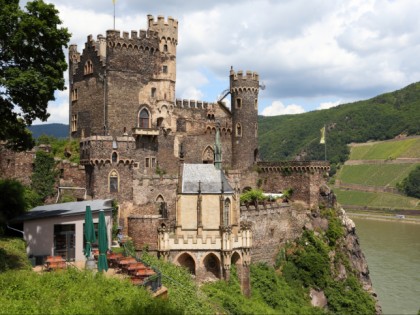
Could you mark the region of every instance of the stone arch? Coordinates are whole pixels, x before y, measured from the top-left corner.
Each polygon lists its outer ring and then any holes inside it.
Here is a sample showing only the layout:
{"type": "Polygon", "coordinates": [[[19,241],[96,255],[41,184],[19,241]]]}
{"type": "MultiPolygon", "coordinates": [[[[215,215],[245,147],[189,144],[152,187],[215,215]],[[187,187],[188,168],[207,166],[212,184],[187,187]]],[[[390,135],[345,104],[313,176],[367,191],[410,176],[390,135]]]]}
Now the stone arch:
{"type": "Polygon", "coordinates": [[[237,251],[233,252],[233,253],[231,257],[231,265],[235,265],[237,266],[241,264],[242,264],[242,259],[240,254],[237,251]]]}
{"type": "Polygon", "coordinates": [[[175,262],[179,265],[186,268],[192,275],[196,275],[196,262],[194,258],[191,254],[187,252],[183,252],[175,258],[175,262]]]}
{"type": "Polygon", "coordinates": [[[162,117],[158,117],[156,123],[157,127],[164,127],[163,124],[164,118],[162,117]]]}
{"type": "Polygon", "coordinates": [[[221,266],[220,259],[213,253],[208,253],[203,260],[203,277],[204,279],[209,278],[213,278],[220,279],[221,277],[221,266]]]}
{"type": "Polygon", "coordinates": [[[208,146],[203,150],[202,157],[203,164],[213,164],[214,162],[214,151],[212,147],[210,146],[208,146]]]}
{"type": "Polygon", "coordinates": [[[168,214],[167,207],[167,203],[166,203],[164,198],[161,193],[156,197],[155,202],[157,209],[158,213],[163,217],[161,218],[167,218],[168,214]]]}

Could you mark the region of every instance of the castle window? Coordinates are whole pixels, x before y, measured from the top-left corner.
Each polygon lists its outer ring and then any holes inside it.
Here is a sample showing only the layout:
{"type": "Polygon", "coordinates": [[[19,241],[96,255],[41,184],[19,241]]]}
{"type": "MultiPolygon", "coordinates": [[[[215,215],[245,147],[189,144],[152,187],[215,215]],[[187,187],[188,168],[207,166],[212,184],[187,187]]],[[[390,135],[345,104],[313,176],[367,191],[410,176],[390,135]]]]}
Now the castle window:
{"type": "Polygon", "coordinates": [[[257,97],[254,101],[254,109],[257,110],[258,110],[258,101],[257,97]]]}
{"type": "Polygon", "coordinates": [[[255,137],[258,137],[258,123],[255,123],[255,137]]]}
{"type": "Polygon", "coordinates": [[[93,73],[93,64],[91,60],[87,60],[85,63],[84,68],[84,75],[85,75],[93,73]]]}
{"type": "Polygon", "coordinates": [[[163,47],[164,52],[168,52],[168,46],[166,43],[163,47]]]}
{"type": "Polygon", "coordinates": [[[148,168],[150,167],[150,158],[145,158],[145,167],[148,168]]]}
{"type": "Polygon", "coordinates": [[[166,74],[168,73],[168,66],[167,65],[163,65],[162,70],[163,73],[166,74]]]}
{"type": "Polygon", "coordinates": [[[151,167],[154,168],[156,167],[156,158],[151,158],[151,167]]]}
{"type": "Polygon", "coordinates": [[[77,89],[73,89],[71,93],[71,101],[73,102],[78,100],[78,91],[77,89]]]}
{"type": "Polygon", "coordinates": [[[156,199],[156,204],[158,208],[159,213],[163,218],[167,218],[168,214],[166,202],[165,202],[163,197],[161,196],[163,195],[159,195],[156,199]]]}
{"type": "Polygon", "coordinates": [[[238,137],[242,137],[242,131],[241,124],[239,123],[237,123],[236,128],[236,136],[238,137]]]}
{"type": "Polygon", "coordinates": [[[77,114],[73,114],[75,115],[72,115],[71,124],[71,132],[76,132],[77,130],[77,114]]]}
{"type": "Polygon", "coordinates": [[[112,170],[109,176],[109,192],[112,193],[117,193],[119,190],[119,184],[118,175],[117,171],[113,170],[112,170]]]}
{"type": "Polygon", "coordinates": [[[229,218],[230,208],[231,204],[230,199],[227,198],[224,203],[223,218],[223,225],[228,226],[229,224],[229,218]]]}
{"type": "Polygon", "coordinates": [[[150,126],[149,122],[150,118],[149,111],[145,108],[144,108],[140,111],[139,116],[139,127],[142,128],[150,128],[150,126]]]}
{"type": "Polygon", "coordinates": [[[118,159],[118,155],[117,152],[113,152],[112,155],[112,163],[117,163],[118,159]]]}
{"type": "Polygon", "coordinates": [[[151,90],[151,97],[154,98],[156,97],[156,88],[152,87],[151,90]]]}
{"type": "Polygon", "coordinates": [[[239,109],[242,107],[242,99],[240,98],[236,98],[236,108],[239,109]]]}
{"type": "Polygon", "coordinates": [[[161,127],[163,122],[163,117],[159,117],[157,120],[157,127],[161,127]]]}

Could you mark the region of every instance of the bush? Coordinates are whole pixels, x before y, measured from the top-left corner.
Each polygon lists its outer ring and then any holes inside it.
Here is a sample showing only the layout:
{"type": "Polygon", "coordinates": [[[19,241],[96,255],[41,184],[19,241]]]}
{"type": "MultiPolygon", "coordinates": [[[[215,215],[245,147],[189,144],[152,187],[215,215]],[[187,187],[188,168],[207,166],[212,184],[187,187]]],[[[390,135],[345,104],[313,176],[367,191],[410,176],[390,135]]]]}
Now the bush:
{"type": "Polygon", "coordinates": [[[26,204],[24,196],[25,190],[24,186],[18,181],[9,179],[1,180],[0,181],[0,235],[5,230],[6,224],[9,220],[24,213],[25,212],[26,204]]]}
{"type": "Polygon", "coordinates": [[[335,247],[340,238],[344,236],[344,230],[341,221],[338,217],[336,211],[333,209],[325,209],[321,212],[321,216],[328,219],[328,228],[325,235],[327,236],[329,246],[334,247],[335,247]]]}
{"type": "Polygon", "coordinates": [[[255,204],[262,201],[266,200],[266,198],[264,195],[262,190],[258,189],[252,189],[244,193],[240,196],[240,200],[241,204],[246,204],[253,203],[255,204]]]}
{"type": "Polygon", "coordinates": [[[27,257],[26,252],[26,245],[24,241],[18,238],[0,237],[0,273],[10,270],[30,270],[31,266],[27,257]]]}

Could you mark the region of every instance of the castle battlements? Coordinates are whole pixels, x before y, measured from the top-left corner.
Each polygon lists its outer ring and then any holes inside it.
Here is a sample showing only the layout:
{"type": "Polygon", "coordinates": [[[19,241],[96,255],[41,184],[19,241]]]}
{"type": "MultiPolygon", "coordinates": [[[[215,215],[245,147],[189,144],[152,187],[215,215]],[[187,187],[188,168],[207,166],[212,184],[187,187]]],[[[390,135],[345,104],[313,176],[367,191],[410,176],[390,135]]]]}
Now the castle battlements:
{"type": "Polygon", "coordinates": [[[207,102],[194,100],[182,99],[176,99],[175,106],[179,108],[188,108],[203,109],[207,109],[210,107],[216,106],[216,103],[207,102]]]}
{"type": "Polygon", "coordinates": [[[236,72],[232,69],[230,71],[230,75],[232,79],[236,81],[237,80],[259,81],[259,74],[256,72],[251,71],[247,70],[245,74],[245,76],[242,70],[240,70],[236,72]]]}
{"type": "Polygon", "coordinates": [[[136,30],[132,30],[130,33],[126,31],[120,32],[122,31],[116,30],[106,30],[106,35],[108,39],[112,39],[114,41],[132,41],[141,40],[147,38],[158,38],[158,32],[153,30],[140,30],[138,33],[136,30]]]}
{"type": "Polygon", "coordinates": [[[230,234],[225,240],[224,237],[213,235],[204,236],[194,235],[183,235],[181,236],[171,235],[167,232],[163,232],[159,238],[158,247],[160,251],[175,250],[193,250],[198,247],[202,250],[218,250],[222,249],[229,250],[233,250],[243,248],[251,248],[252,243],[250,231],[239,231],[237,235],[230,234]]]}
{"type": "Polygon", "coordinates": [[[278,162],[258,162],[257,165],[261,172],[266,173],[277,172],[275,173],[282,172],[280,173],[287,172],[302,172],[325,171],[329,171],[330,167],[329,162],[325,161],[282,161],[278,162]]]}
{"type": "Polygon", "coordinates": [[[149,30],[153,30],[158,32],[160,37],[165,39],[167,40],[171,39],[177,42],[178,38],[178,21],[171,17],[168,17],[167,21],[163,16],[158,16],[156,21],[152,15],[147,16],[148,20],[148,24],[149,30]]]}

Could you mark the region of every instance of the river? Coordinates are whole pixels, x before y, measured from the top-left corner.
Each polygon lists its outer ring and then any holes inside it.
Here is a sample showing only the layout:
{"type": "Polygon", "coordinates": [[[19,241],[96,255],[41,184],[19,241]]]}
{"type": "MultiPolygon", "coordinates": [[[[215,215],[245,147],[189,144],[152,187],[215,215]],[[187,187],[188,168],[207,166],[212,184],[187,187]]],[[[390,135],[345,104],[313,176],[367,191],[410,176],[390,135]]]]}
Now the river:
{"type": "Polygon", "coordinates": [[[374,220],[348,214],[356,224],[356,232],[360,239],[360,243],[367,260],[374,289],[378,295],[379,301],[384,314],[418,314],[420,307],[420,224],[408,223],[404,223],[404,219],[392,221],[374,220]]]}

